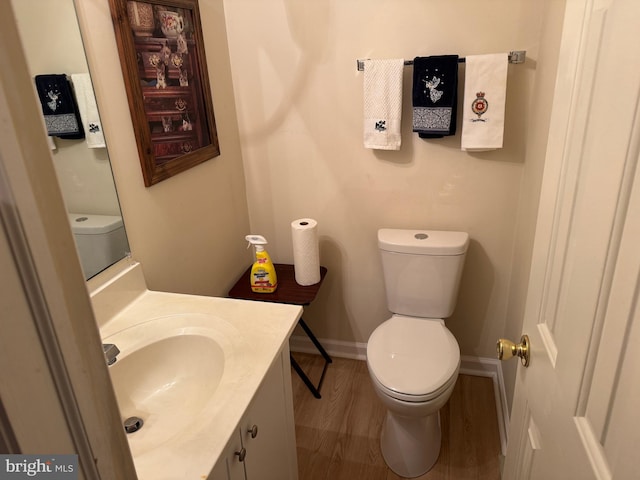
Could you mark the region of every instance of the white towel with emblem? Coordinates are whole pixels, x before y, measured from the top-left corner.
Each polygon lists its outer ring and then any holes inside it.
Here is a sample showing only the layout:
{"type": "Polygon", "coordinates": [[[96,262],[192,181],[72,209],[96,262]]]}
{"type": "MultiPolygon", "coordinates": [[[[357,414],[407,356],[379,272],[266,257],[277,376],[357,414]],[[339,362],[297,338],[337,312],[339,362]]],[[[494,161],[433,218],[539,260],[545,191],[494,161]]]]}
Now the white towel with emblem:
{"type": "Polygon", "coordinates": [[[81,73],[77,74],[70,74],[74,88],[80,116],[82,121],[88,148],[106,148],[105,140],[103,135],[102,126],[97,107],[91,79],[89,73],[81,73]]]}
{"type": "Polygon", "coordinates": [[[401,145],[402,88],[403,82],[404,59],[384,59],[382,60],[365,60],[363,85],[364,101],[364,146],[371,149],[392,150],[399,150],[401,145]]]}
{"type": "Polygon", "coordinates": [[[484,151],[502,148],[503,142],[508,60],[508,56],[505,52],[498,54],[466,56],[464,103],[461,145],[462,150],[471,151],[484,151]]]}

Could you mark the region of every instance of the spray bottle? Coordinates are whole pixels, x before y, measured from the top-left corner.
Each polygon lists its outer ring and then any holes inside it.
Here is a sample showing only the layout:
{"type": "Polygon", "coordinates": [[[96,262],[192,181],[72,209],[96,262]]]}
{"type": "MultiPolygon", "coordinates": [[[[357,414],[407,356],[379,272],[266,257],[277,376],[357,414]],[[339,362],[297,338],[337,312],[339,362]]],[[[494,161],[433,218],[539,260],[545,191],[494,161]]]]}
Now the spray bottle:
{"type": "Polygon", "coordinates": [[[267,243],[266,239],[262,236],[258,235],[247,235],[245,238],[250,244],[255,246],[255,254],[256,260],[251,269],[250,281],[253,292],[262,293],[273,293],[277,287],[277,278],[275,268],[267,251],[263,248],[267,243]]]}

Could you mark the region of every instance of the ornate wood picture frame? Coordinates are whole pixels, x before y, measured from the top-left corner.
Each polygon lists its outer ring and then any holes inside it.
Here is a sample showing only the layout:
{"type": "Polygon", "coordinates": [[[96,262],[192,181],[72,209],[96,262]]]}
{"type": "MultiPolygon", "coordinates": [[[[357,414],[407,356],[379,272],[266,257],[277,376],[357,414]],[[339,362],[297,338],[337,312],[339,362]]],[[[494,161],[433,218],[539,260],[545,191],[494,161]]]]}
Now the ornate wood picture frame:
{"type": "Polygon", "coordinates": [[[197,0],[109,0],[112,17],[145,185],[150,186],[219,155],[220,151],[217,136],[211,91],[208,77],[200,17],[197,0]]]}

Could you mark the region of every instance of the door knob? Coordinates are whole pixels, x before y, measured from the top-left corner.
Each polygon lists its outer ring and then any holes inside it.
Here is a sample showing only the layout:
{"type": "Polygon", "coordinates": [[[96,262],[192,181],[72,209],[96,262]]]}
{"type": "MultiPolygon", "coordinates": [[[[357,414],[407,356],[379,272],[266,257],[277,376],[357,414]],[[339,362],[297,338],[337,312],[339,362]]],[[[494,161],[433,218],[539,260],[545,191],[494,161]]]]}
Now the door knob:
{"type": "Polygon", "coordinates": [[[528,367],[530,360],[530,350],[529,337],[523,334],[518,345],[509,340],[505,339],[498,339],[496,347],[497,351],[497,355],[500,360],[507,360],[515,356],[520,357],[521,363],[524,367],[528,367]]]}

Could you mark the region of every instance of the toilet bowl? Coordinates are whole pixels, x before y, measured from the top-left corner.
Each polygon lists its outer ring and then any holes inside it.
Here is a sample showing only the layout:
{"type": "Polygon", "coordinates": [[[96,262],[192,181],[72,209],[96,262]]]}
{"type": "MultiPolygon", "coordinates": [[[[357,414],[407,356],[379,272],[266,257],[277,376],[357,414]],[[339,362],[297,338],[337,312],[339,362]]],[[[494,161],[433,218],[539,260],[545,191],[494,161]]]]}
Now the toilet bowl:
{"type": "Polygon", "coordinates": [[[415,477],[426,473],[435,463],[439,455],[441,443],[439,412],[451,395],[458,375],[460,360],[459,348],[455,339],[445,326],[442,320],[432,320],[394,315],[378,327],[371,336],[367,345],[367,365],[376,393],[387,409],[386,417],[381,435],[381,449],[386,463],[396,473],[405,477],[415,477]]]}
{"type": "Polygon", "coordinates": [[[430,470],[438,459],[441,443],[441,434],[439,412],[451,395],[459,372],[460,352],[456,339],[446,327],[443,319],[453,312],[468,243],[468,234],[460,232],[419,231],[382,229],[377,233],[381,252],[388,305],[393,315],[374,330],[367,343],[367,365],[374,389],[387,411],[381,434],[381,449],[386,463],[398,475],[409,478],[420,476],[430,470]]]}

